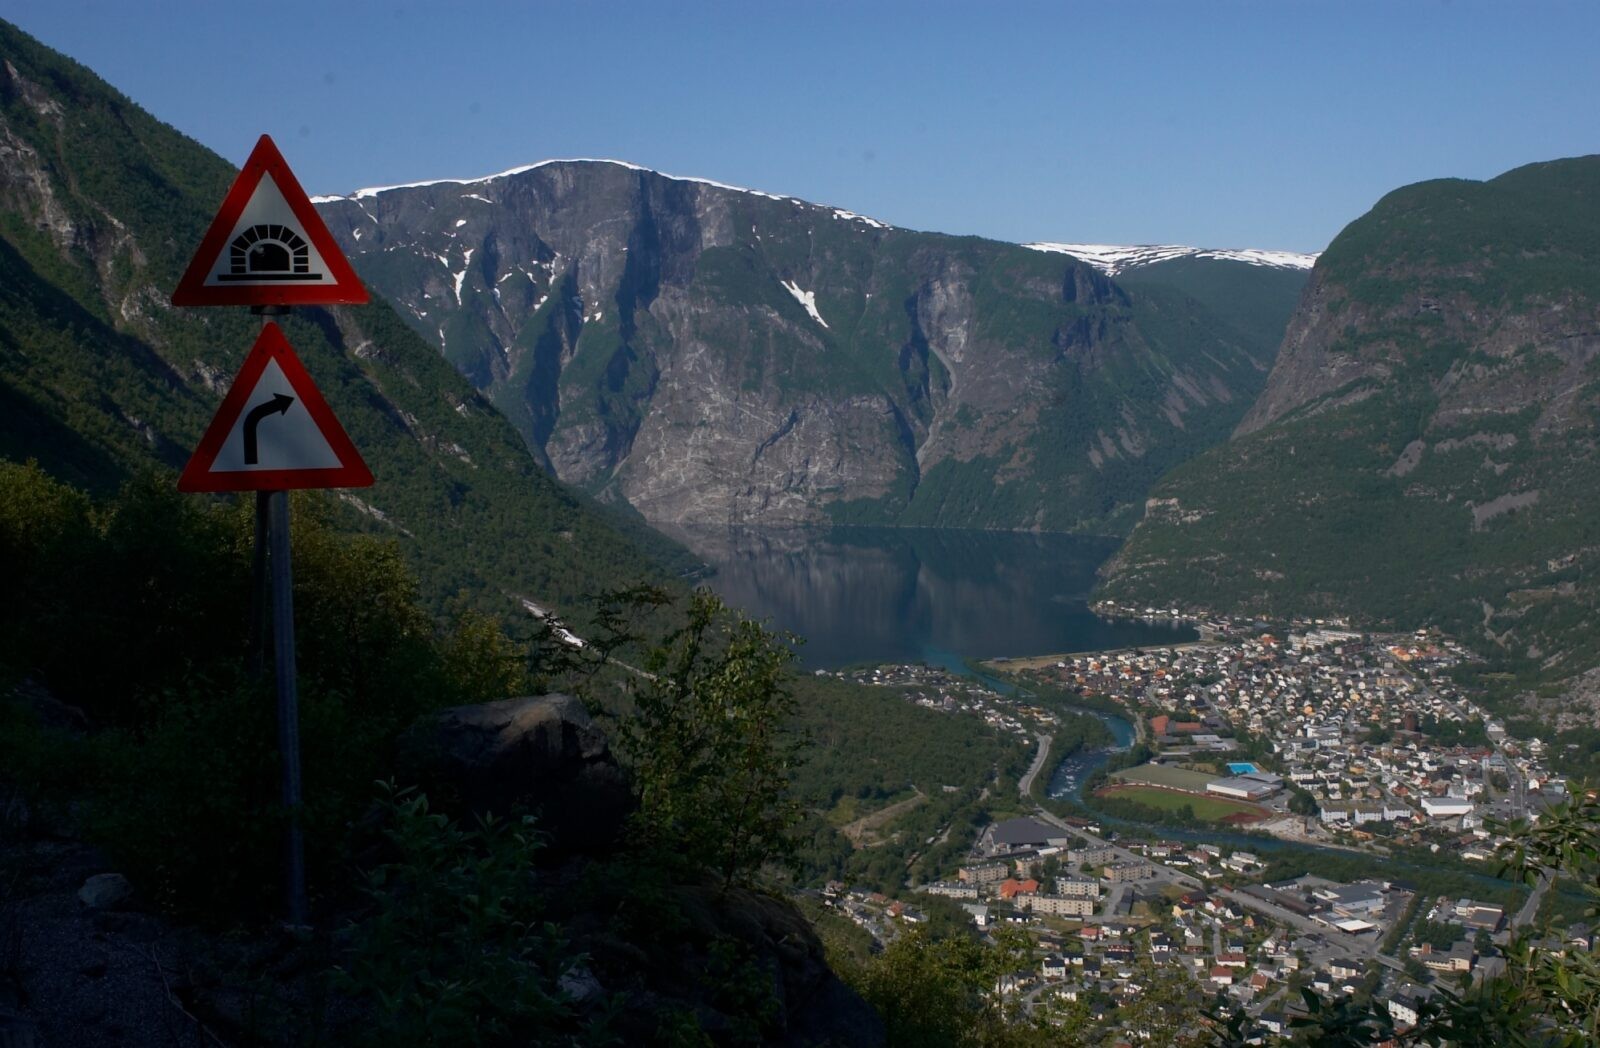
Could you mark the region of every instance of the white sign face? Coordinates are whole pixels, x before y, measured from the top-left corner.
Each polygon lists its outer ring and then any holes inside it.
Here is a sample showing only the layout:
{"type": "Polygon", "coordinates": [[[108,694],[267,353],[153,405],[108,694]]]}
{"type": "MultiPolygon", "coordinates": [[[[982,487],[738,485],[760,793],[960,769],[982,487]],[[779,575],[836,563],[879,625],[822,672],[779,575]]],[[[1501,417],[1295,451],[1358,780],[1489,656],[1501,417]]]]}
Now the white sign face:
{"type": "Polygon", "coordinates": [[[330,286],[337,282],[322,256],[311,242],[269,171],[263,175],[217,257],[212,260],[203,282],[206,287],[241,286],[330,286]]]}
{"type": "Polygon", "coordinates": [[[246,400],[244,409],[227,434],[210,468],[210,472],[244,472],[262,470],[333,469],[343,464],[290,383],[276,360],[270,360],[246,400]]]}

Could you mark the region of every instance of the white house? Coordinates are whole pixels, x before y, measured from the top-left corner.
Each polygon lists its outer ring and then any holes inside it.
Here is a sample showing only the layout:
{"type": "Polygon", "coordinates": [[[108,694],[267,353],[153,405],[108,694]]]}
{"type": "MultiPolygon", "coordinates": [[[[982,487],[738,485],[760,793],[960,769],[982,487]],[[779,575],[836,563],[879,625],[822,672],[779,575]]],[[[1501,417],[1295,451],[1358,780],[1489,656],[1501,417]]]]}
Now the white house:
{"type": "Polygon", "coordinates": [[[1421,801],[1421,805],[1425,814],[1432,818],[1448,818],[1466,815],[1473,811],[1474,805],[1469,799],[1446,796],[1444,797],[1424,797],[1421,801]]]}

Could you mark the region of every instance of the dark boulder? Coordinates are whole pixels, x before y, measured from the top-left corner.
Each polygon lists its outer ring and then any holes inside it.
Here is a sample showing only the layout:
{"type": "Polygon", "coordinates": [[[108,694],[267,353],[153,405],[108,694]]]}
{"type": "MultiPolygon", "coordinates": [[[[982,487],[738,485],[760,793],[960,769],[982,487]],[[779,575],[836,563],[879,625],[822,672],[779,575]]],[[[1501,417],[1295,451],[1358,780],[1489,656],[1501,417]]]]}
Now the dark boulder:
{"type": "Polygon", "coordinates": [[[443,803],[455,801],[471,812],[503,814],[518,809],[535,813],[554,854],[607,852],[616,842],[633,802],[624,774],[610,752],[606,737],[577,698],[555,693],[445,709],[416,724],[401,742],[401,772],[443,803]]]}

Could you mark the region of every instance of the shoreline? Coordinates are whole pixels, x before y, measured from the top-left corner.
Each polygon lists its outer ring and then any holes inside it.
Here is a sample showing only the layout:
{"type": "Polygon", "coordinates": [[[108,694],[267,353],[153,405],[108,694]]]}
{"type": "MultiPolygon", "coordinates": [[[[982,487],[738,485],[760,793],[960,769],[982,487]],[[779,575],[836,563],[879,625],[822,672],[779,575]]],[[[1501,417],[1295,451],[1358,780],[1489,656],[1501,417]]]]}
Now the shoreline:
{"type": "Polygon", "coordinates": [[[1002,671],[1008,669],[1033,670],[1052,667],[1058,661],[1090,655],[1112,655],[1147,651],[1159,648],[1177,651],[1215,646],[1218,642],[1213,640],[1200,639],[1166,644],[1153,644],[1101,649],[1097,648],[1030,656],[1002,656],[979,660],[974,660],[975,664],[1002,671]]]}

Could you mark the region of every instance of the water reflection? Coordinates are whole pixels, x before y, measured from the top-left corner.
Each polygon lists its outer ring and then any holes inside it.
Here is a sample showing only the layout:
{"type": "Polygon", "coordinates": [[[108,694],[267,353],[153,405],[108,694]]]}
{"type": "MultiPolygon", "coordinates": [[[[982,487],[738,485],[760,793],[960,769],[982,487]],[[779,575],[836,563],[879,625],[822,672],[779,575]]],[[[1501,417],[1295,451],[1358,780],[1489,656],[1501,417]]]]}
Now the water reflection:
{"type": "Polygon", "coordinates": [[[825,529],[681,529],[673,534],[716,570],[708,583],[728,602],[808,639],[801,656],[808,668],[827,668],[863,662],[912,661],[957,662],[963,659],[1172,643],[1194,638],[1192,631],[1173,627],[1103,621],[1088,611],[1085,603],[1098,567],[1115,548],[1115,540],[1076,536],[925,529],[838,527],[825,529]]]}

